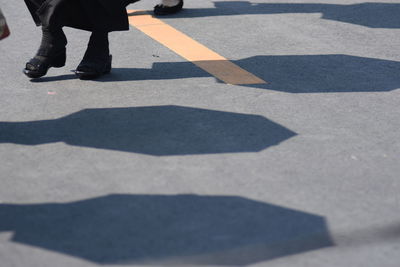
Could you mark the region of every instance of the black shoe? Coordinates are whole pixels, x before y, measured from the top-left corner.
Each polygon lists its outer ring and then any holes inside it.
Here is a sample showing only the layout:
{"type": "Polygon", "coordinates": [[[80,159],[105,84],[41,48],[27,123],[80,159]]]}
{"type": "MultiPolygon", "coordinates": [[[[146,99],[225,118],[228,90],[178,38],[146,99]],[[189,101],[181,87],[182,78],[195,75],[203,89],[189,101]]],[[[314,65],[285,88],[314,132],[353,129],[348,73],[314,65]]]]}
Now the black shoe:
{"type": "Polygon", "coordinates": [[[26,64],[25,68],[23,72],[26,76],[33,79],[42,77],[47,74],[48,69],[51,67],[59,68],[64,66],[66,61],[66,47],[57,51],[51,53],[47,56],[41,56],[40,53],[33,58],[28,62],[26,64]]]}
{"type": "Polygon", "coordinates": [[[176,13],[183,9],[183,0],[181,0],[178,5],[170,7],[160,4],[155,6],[154,9],[154,14],[157,15],[168,15],[176,13]]]}
{"type": "Polygon", "coordinates": [[[111,72],[112,64],[112,55],[109,55],[108,59],[103,59],[99,58],[95,59],[83,59],[75,71],[75,74],[82,80],[90,80],[98,78],[103,75],[107,74],[111,72]]]}
{"type": "Polygon", "coordinates": [[[49,68],[54,67],[59,68],[64,66],[66,61],[66,51],[67,39],[62,29],[63,28],[59,28],[51,30],[45,27],[42,27],[42,38],[40,46],[36,54],[32,59],[27,62],[23,73],[30,78],[38,78],[46,75],[49,68]]]}

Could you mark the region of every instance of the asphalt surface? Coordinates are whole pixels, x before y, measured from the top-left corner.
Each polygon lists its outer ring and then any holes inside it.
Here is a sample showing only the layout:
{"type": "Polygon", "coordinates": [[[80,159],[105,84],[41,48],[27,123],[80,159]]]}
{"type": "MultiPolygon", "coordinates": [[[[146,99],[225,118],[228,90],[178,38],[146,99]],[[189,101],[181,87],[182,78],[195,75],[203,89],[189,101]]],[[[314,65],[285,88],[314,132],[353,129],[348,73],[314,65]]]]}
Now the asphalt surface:
{"type": "MultiPolygon", "coordinates": [[[[35,52],[41,37],[23,2],[0,0],[0,5],[8,20],[12,35],[0,43],[0,267],[127,266],[278,266],[353,267],[400,266],[400,5],[397,1],[301,1],[186,1],[184,11],[161,20],[269,83],[253,85],[227,85],[136,29],[111,34],[111,49],[114,59],[112,73],[96,81],[80,81],[69,71],[75,69],[85,50],[89,33],[72,29],[65,29],[69,41],[67,65],[60,69],[51,69],[45,78],[32,82],[20,72],[26,62],[35,52]]],[[[143,1],[128,8],[151,10],[155,1],[143,1]]]]}

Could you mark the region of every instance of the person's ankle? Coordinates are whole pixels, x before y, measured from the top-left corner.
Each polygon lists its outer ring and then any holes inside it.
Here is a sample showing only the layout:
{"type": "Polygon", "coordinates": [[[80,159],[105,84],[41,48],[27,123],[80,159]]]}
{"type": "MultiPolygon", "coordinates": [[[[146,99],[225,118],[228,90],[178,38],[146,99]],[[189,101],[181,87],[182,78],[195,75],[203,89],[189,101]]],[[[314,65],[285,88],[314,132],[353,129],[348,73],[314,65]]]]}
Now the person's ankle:
{"type": "Polygon", "coordinates": [[[67,40],[65,35],[62,29],[50,30],[46,28],[42,27],[42,38],[41,43],[37,52],[36,56],[49,57],[56,53],[56,54],[64,50],[67,44],[67,40]]]}
{"type": "Polygon", "coordinates": [[[84,57],[85,60],[102,60],[107,61],[109,57],[110,53],[109,48],[108,33],[102,33],[104,32],[96,33],[98,32],[93,32],[90,38],[84,57]]]}

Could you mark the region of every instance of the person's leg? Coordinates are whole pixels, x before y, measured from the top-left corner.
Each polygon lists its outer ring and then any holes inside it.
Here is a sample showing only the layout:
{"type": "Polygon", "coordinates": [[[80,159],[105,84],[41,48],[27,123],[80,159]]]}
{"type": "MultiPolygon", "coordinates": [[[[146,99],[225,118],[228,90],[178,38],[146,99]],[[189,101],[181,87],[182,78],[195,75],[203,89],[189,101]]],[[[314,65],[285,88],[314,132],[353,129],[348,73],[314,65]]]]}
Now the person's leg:
{"type": "Polygon", "coordinates": [[[77,76],[81,79],[94,79],[99,77],[110,72],[111,70],[111,66],[112,56],[110,55],[109,48],[108,32],[98,31],[94,31],[91,35],[85,54],[82,60],[78,66],[75,72],[77,76]]]}
{"type": "Polygon", "coordinates": [[[81,79],[95,79],[111,71],[112,60],[112,56],[110,55],[109,46],[108,32],[116,30],[124,30],[122,20],[127,21],[127,16],[124,7],[140,0],[99,0],[105,7],[109,6],[110,10],[114,5],[123,7],[124,17],[117,17],[120,19],[111,22],[106,25],[104,20],[110,14],[107,14],[106,10],[97,10],[105,12],[101,17],[99,12],[95,14],[90,13],[93,8],[90,1],[84,0],[79,0],[79,4],[81,5],[81,9],[86,11],[90,15],[88,16],[92,26],[90,30],[92,32],[84,56],[75,71],[76,75],[81,79]]]}
{"type": "Polygon", "coordinates": [[[37,26],[40,26],[41,24],[40,18],[39,17],[37,13],[38,9],[44,4],[46,0],[24,0],[27,7],[31,14],[33,19],[37,26]]]}
{"type": "Polygon", "coordinates": [[[57,52],[65,50],[65,46],[67,45],[67,39],[61,27],[52,29],[42,26],[42,37],[40,45],[38,50],[37,55],[42,56],[49,56],[53,53],[57,53],[57,52]]]}
{"type": "Polygon", "coordinates": [[[23,71],[29,78],[38,78],[45,75],[50,67],[61,67],[65,65],[66,57],[66,51],[67,39],[62,29],[63,22],[62,21],[64,17],[63,12],[59,12],[58,6],[61,5],[62,1],[57,1],[57,5],[49,6],[45,0],[24,0],[27,4],[28,8],[31,12],[36,23],[39,27],[41,24],[42,35],[41,42],[36,54],[32,59],[27,62],[24,70],[23,71]]]}

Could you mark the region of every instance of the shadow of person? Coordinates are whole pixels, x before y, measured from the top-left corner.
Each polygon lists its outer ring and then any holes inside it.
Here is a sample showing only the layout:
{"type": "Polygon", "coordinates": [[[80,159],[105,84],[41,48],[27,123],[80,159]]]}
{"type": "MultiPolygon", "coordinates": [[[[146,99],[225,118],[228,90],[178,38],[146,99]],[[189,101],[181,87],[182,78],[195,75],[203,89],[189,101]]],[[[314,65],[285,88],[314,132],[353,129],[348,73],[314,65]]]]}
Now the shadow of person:
{"type": "Polygon", "coordinates": [[[26,122],[0,122],[0,143],[11,143],[29,145],[36,145],[57,142],[64,142],[70,145],[103,149],[115,150],[153,155],[157,156],[180,155],[222,153],[257,152],[297,135],[295,133],[278,124],[271,121],[262,116],[236,113],[178,106],[150,106],[145,107],[111,108],[86,109],[58,119],[26,122]]]}
{"type": "Polygon", "coordinates": [[[234,196],[161,195],[121,195],[117,194],[67,203],[51,203],[24,205],[0,204],[0,231],[14,231],[11,241],[42,248],[80,258],[100,264],[152,264],[156,263],[176,265],[185,264],[212,265],[245,265],[335,245],[332,242],[324,217],[313,214],[234,196]]]}
{"type": "MultiPolygon", "coordinates": [[[[321,93],[344,92],[380,92],[389,91],[400,88],[400,62],[395,61],[336,54],[330,55],[298,55],[256,56],[239,60],[233,62],[248,71],[268,82],[267,84],[241,85],[250,87],[273,90],[291,93],[321,93]]],[[[179,79],[197,77],[211,77],[211,75],[189,62],[155,62],[151,69],[119,68],[114,68],[112,74],[101,79],[98,81],[104,82],[146,80],[179,79]]]]}
{"type": "MultiPolygon", "coordinates": [[[[373,28],[384,28],[393,29],[400,28],[400,4],[396,3],[377,3],[371,2],[347,5],[329,4],[299,3],[254,3],[247,1],[217,1],[214,8],[193,8],[195,9],[186,8],[180,13],[169,18],[181,18],[186,17],[190,18],[197,17],[223,16],[242,15],[261,15],[278,14],[301,13],[322,13],[322,18],[347,23],[373,28]]],[[[169,17],[165,17],[167,20],[169,17]]]]}

